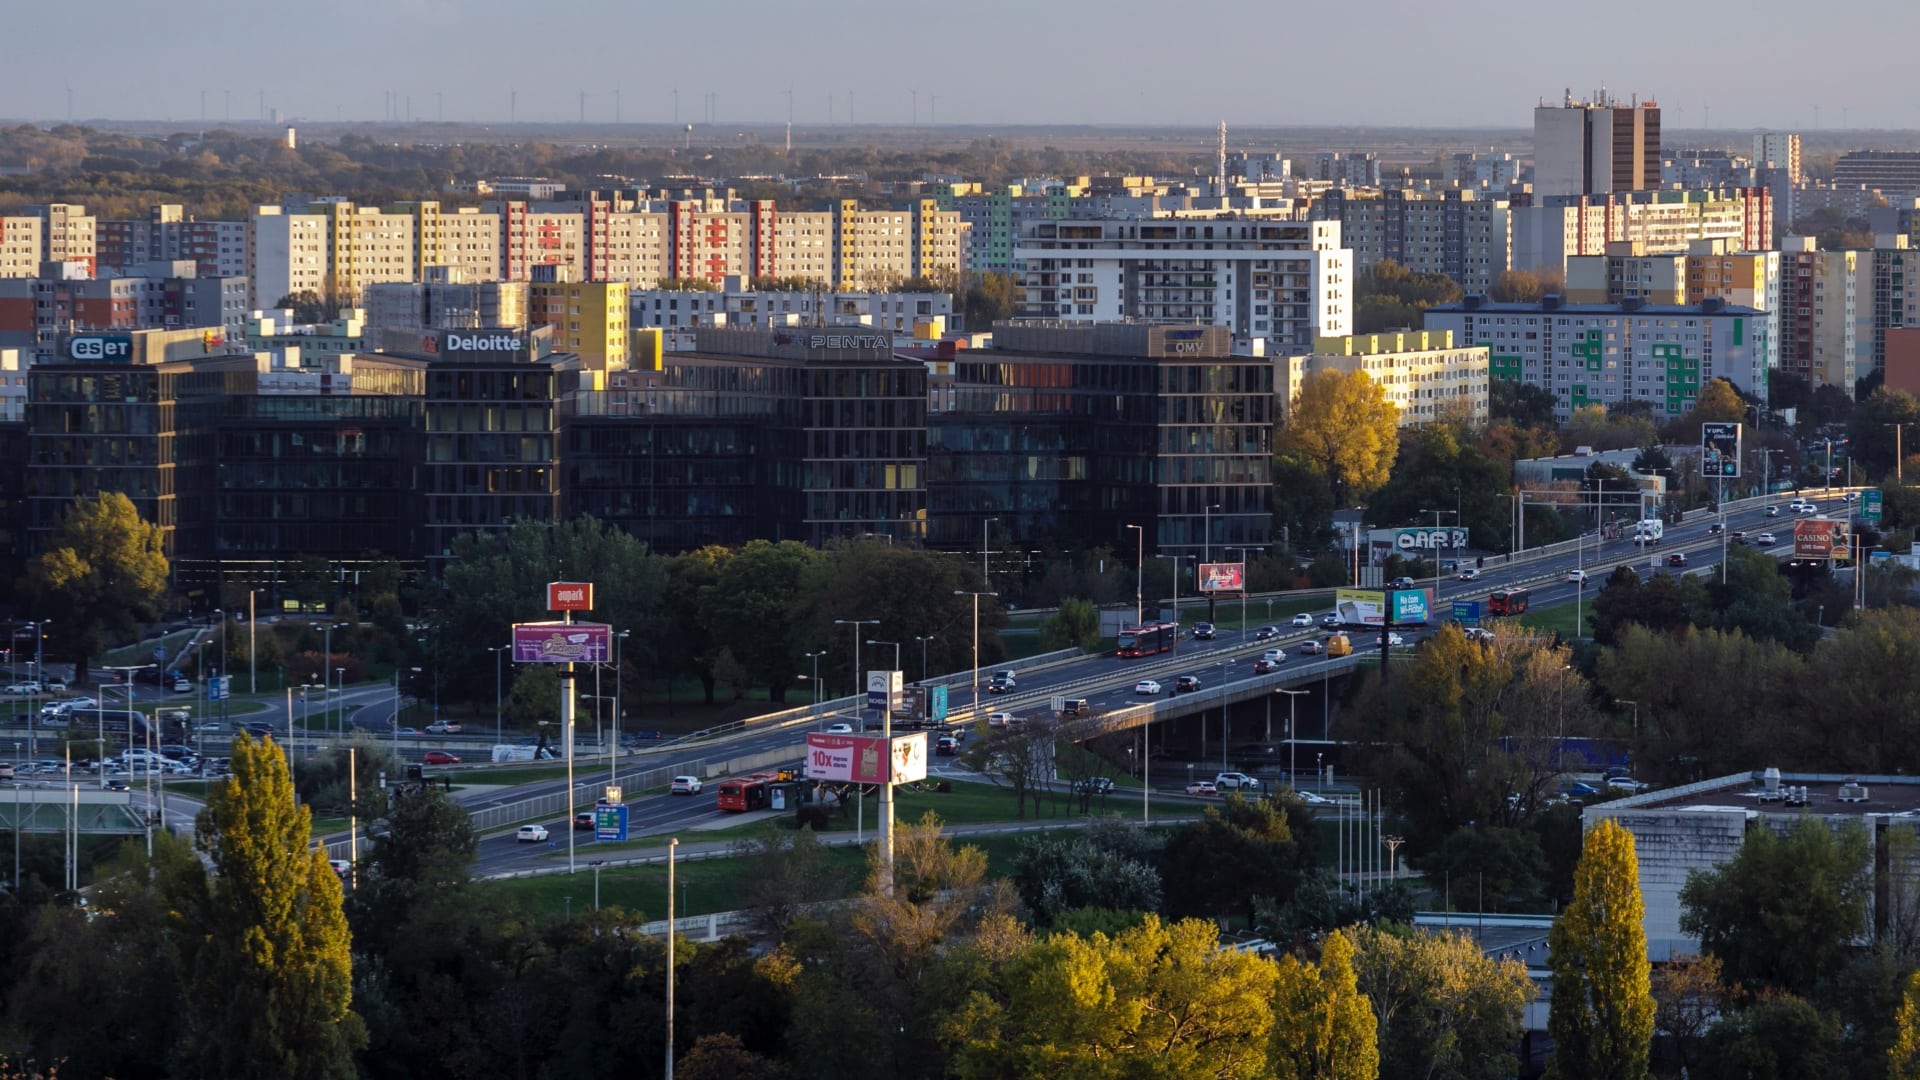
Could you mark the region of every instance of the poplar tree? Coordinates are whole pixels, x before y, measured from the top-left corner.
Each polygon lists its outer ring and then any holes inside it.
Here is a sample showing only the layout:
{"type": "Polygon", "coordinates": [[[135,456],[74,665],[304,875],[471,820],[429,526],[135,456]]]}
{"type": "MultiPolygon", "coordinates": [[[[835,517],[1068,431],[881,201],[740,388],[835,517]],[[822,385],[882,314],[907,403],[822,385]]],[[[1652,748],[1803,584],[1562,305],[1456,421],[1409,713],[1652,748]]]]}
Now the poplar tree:
{"type": "Polygon", "coordinates": [[[1901,1002],[1896,1012],[1894,1040],[1888,1050],[1888,1080],[1920,1080],[1920,972],[1916,972],[1906,983],[1901,1002]]]}
{"type": "Polygon", "coordinates": [[[1655,1010],[1643,922],[1645,905],[1638,883],[1636,850],[1632,834],[1610,819],[1604,819],[1586,834],[1583,854],[1575,871],[1573,898],[1549,934],[1552,987],[1549,1029],[1556,1049],[1548,1065],[1549,1080],[1643,1080],[1647,1076],[1655,1010]]]}
{"type": "Polygon", "coordinates": [[[1273,998],[1273,1029],[1269,1047],[1269,1067],[1277,1080],[1371,1080],[1380,1074],[1376,1016],[1368,999],[1358,990],[1354,943],[1343,930],[1328,934],[1318,965],[1288,954],[1279,961],[1273,998]]]}
{"type": "Polygon", "coordinates": [[[195,830],[195,845],[213,869],[203,894],[194,901],[184,948],[192,1023],[184,1044],[185,1072],[211,1080],[272,1076],[294,1080],[347,1080],[355,1075],[354,1053],[365,1044],[365,1027],[351,1008],[350,934],[342,909],[342,887],[322,848],[310,846],[310,811],[296,804],[285,757],[271,740],[256,741],[242,734],[233,742],[230,779],[212,786],[195,830]]]}

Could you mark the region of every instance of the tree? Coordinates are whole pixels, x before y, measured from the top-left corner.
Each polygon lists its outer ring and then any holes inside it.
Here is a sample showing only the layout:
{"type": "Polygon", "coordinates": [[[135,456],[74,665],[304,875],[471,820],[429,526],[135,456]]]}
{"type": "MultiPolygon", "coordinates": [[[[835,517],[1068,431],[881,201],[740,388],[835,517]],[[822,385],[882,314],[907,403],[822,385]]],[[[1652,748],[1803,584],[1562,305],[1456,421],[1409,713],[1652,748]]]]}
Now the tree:
{"type": "Polygon", "coordinates": [[[1367,998],[1359,992],[1354,965],[1355,944],[1345,931],[1336,931],[1326,936],[1318,965],[1289,954],[1279,960],[1274,980],[1272,1037],[1269,1046],[1269,1064],[1277,1080],[1335,1080],[1377,1077],[1380,1067],[1376,1018],[1367,998]]]}
{"type": "Polygon", "coordinates": [[[1477,446],[1463,440],[1460,432],[1446,425],[1430,424],[1400,444],[1399,458],[1389,478],[1369,499],[1369,519],[1383,524],[1425,520],[1426,525],[1433,525],[1433,509],[1459,510],[1459,520],[1448,522],[1467,528],[1480,549],[1503,550],[1511,539],[1512,504],[1508,497],[1508,470],[1488,458],[1477,446]]]}
{"type": "Polygon", "coordinates": [[[284,756],[271,740],[257,741],[240,734],[232,745],[231,778],[211,788],[195,827],[195,844],[213,871],[191,917],[195,925],[185,938],[191,1020],[185,1038],[185,1056],[196,1076],[242,1078],[269,1075],[326,1080],[355,1076],[353,1056],[367,1040],[362,1020],[351,1011],[350,934],[342,911],[341,886],[322,849],[309,846],[310,812],[295,803],[284,756]]]}
{"type": "Polygon", "coordinates": [[[734,855],[750,866],[739,902],[742,909],[754,913],[756,925],[762,935],[778,942],[813,903],[845,895],[841,890],[844,873],[828,864],[825,848],[812,831],[803,829],[769,831],[759,836],[734,842],[734,855]]]}
{"type": "Polygon", "coordinates": [[[716,545],[710,545],[674,556],[669,565],[664,611],[673,631],[662,645],[662,663],[674,675],[691,674],[701,682],[706,704],[713,705],[716,682],[714,667],[721,646],[703,615],[703,592],[717,583],[723,566],[732,554],[730,549],[716,545]]]}
{"type": "Polygon", "coordinates": [[[1061,602],[1057,611],[1042,621],[1040,631],[1043,647],[1049,651],[1075,647],[1091,652],[1100,641],[1100,615],[1098,609],[1089,601],[1077,598],[1069,598],[1061,602]]]}
{"type": "Polygon", "coordinates": [[[1541,902],[1548,869],[1538,836],[1530,830],[1497,826],[1457,829],[1434,850],[1418,858],[1413,864],[1430,880],[1450,881],[1476,889],[1485,910],[1493,912],[1537,910],[1541,902]]]}
{"type": "Polygon", "coordinates": [[[768,687],[770,699],[782,704],[800,665],[800,628],[808,623],[815,598],[819,595],[822,554],[798,542],[755,540],[740,548],[724,565],[715,584],[702,592],[708,626],[715,639],[727,641],[729,650],[754,681],[768,687]]]}
{"type": "Polygon", "coordinates": [[[300,290],[281,297],[273,306],[278,310],[292,310],[294,323],[304,324],[325,323],[337,317],[340,305],[330,302],[314,290],[300,290]]]}
{"type": "Polygon", "coordinates": [[[1349,929],[1346,933],[1354,940],[1357,987],[1374,1009],[1382,1075],[1421,1076],[1436,1080],[1503,1080],[1518,1073],[1515,1051],[1521,1037],[1524,1011],[1537,994],[1524,964],[1514,960],[1489,958],[1465,932],[1433,934],[1400,926],[1349,929]]]}
{"type": "Polygon", "coordinates": [[[1276,435],[1277,452],[1298,454],[1314,463],[1328,479],[1336,505],[1345,505],[1350,495],[1364,495],[1386,482],[1399,444],[1398,410],[1387,401],[1382,387],[1364,372],[1344,373],[1327,369],[1305,378],[1289,411],[1286,426],[1276,435]]]}
{"type": "Polygon", "coordinates": [[[1920,972],[1915,972],[1907,981],[1896,1016],[1896,1030],[1894,1043],[1888,1050],[1888,1080],[1920,1080],[1920,972]]]}
{"type": "Polygon", "coordinates": [[[1776,1080],[1824,1080],[1829,1077],[1850,1074],[1838,1064],[1840,1034],[1832,1018],[1807,1001],[1791,994],[1770,994],[1715,1023],[1709,1031],[1697,1069],[1691,1073],[1706,1080],[1745,1080],[1752,1077],[1767,1077],[1776,1080]]]}
{"type": "Polygon", "coordinates": [[[1323,468],[1308,456],[1300,453],[1285,453],[1274,455],[1272,470],[1272,503],[1275,535],[1288,537],[1295,547],[1318,546],[1322,537],[1331,536],[1332,514],[1337,504],[1323,468]]]}
{"type": "Polygon", "coordinates": [[[1508,420],[1521,427],[1551,427],[1555,425],[1555,411],[1559,401],[1552,391],[1533,384],[1509,379],[1493,379],[1489,385],[1491,418],[1508,420]]]}
{"type": "MultiPolygon", "coordinates": [[[[974,597],[960,593],[984,590],[975,562],[870,539],[832,547],[824,556],[809,592],[809,609],[800,640],[815,641],[829,653],[821,661],[822,672],[853,671],[853,633],[833,620],[878,620],[877,625],[861,625],[859,637],[900,643],[900,666],[916,671],[924,654],[931,674],[969,669],[973,661],[974,597]],[[923,653],[917,637],[930,638],[923,653]]],[[[989,596],[979,601],[981,656],[984,663],[1003,655],[996,633],[1007,621],[1006,609],[989,596]]],[[[870,670],[891,663],[896,655],[891,648],[870,647],[861,656],[870,670]]]]}
{"type": "MultiPolygon", "coordinates": [[[[1272,802],[1249,802],[1235,793],[1223,805],[1206,807],[1201,819],[1178,827],[1168,838],[1160,860],[1166,910],[1176,917],[1251,916],[1258,900],[1269,897],[1283,902],[1292,894],[1306,868],[1312,865],[1311,853],[1302,848],[1289,824],[1289,811],[1272,802]]],[[[1300,836],[1311,836],[1310,828],[1300,836]]]]}
{"type": "Polygon", "coordinates": [[[1920,401],[1907,391],[1889,390],[1881,387],[1860,401],[1848,421],[1848,449],[1850,457],[1864,469],[1867,482],[1894,473],[1896,452],[1909,453],[1908,447],[1920,448],[1913,440],[1920,437],[1920,401]]]}
{"type": "Polygon", "coordinates": [[[39,611],[59,614],[51,622],[52,636],[74,656],[76,681],[86,681],[92,659],[105,649],[110,639],[131,639],[141,618],[152,618],[168,583],[169,565],[164,553],[162,529],[141,519],[132,502],[119,492],[104,492],[91,499],[77,499],[63,511],[44,551],[29,562],[24,589],[39,611]]]}
{"type": "Polygon", "coordinates": [[[1711,630],[1685,630],[1675,635],[1629,624],[1619,634],[1617,647],[1599,653],[1596,676],[1602,689],[1614,699],[1638,701],[1637,759],[1642,776],[1656,776],[1672,781],[1688,781],[1740,769],[1824,734],[1799,730],[1807,727],[1796,694],[1807,678],[1807,662],[1777,643],[1757,642],[1743,634],[1711,630]]]}
{"type": "Polygon", "coordinates": [[[1156,912],[1160,907],[1163,885],[1152,863],[1128,856],[1127,845],[1102,844],[1103,830],[1092,829],[1032,836],[1022,842],[1014,861],[1012,880],[1040,926],[1052,924],[1067,912],[1094,907],[1126,911],[1156,912]]]}
{"type": "Polygon", "coordinates": [[[1823,731],[1808,733],[1808,739],[1817,745],[1816,760],[1837,770],[1882,773],[1910,771],[1920,767],[1920,714],[1920,669],[1920,611],[1904,607],[1861,612],[1845,628],[1826,635],[1812,651],[1811,666],[1831,677],[1830,692],[1819,695],[1823,731]]]}
{"type": "Polygon", "coordinates": [[[1018,304],[1019,293],[1012,275],[995,272],[985,272],[974,277],[968,282],[963,301],[963,315],[966,327],[971,330],[989,330],[993,323],[1011,318],[1018,304]]]}
{"type": "Polygon", "coordinates": [[[1796,819],[1783,836],[1765,827],[1748,832],[1734,858],[1717,869],[1690,872],[1680,894],[1682,931],[1699,939],[1703,952],[1718,959],[1729,981],[1755,992],[1771,987],[1803,995],[1827,972],[1836,970],[1864,925],[1871,893],[1868,837],[1857,821],[1836,829],[1822,819],[1796,819]]]}
{"type": "Polygon", "coordinates": [[[1497,302],[1509,302],[1536,303],[1544,293],[1539,277],[1527,271],[1508,269],[1496,276],[1489,293],[1490,298],[1497,302]]]}
{"type": "Polygon", "coordinates": [[[775,1062],[746,1048],[737,1036],[721,1033],[701,1036],[689,1051],[676,1064],[675,1075],[683,1080],[783,1080],[787,1073],[775,1062]]]}
{"type": "Polygon", "coordinates": [[[993,730],[985,738],[970,740],[959,758],[968,769],[981,773],[998,786],[1006,786],[1015,797],[1017,818],[1025,819],[1029,798],[1037,815],[1041,807],[1046,781],[1052,777],[1056,734],[1037,723],[1022,728],[993,730]]]}
{"type": "Polygon", "coordinates": [[[1713,1022],[1730,1011],[1734,997],[1722,980],[1720,962],[1712,956],[1674,955],[1651,975],[1651,991],[1655,1000],[1655,1030],[1672,1038],[1682,1067],[1692,1067],[1698,1060],[1700,1043],[1713,1022]]]}
{"type": "Polygon", "coordinates": [[[1643,923],[1645,906],[1638,884],[1637,860],[1633,835],[1610,818],[1603,818],[1587,833],[1585,851],[1577,868],[1573,899],[1548,935],[1552,975],[1550,1032],[1555,1047],[1547,1075],[1562,1080],[1639,1080],[1647,1075],[1655,1011],[1643,923]]]}
{"type": "Polygon", "coordinates": [[[369,852],[355,872],[355,889],[348,908],[356,932],[356,948],[382,956],[395,937],[408,931],[409,923],[428,898],[444,900],[458,894],[469,881],[469,871],[478,847],[470,813],[449,799],[440,788],[425,786],[394,799],[384,818],[385,828],[373,834],[369,852]]]}

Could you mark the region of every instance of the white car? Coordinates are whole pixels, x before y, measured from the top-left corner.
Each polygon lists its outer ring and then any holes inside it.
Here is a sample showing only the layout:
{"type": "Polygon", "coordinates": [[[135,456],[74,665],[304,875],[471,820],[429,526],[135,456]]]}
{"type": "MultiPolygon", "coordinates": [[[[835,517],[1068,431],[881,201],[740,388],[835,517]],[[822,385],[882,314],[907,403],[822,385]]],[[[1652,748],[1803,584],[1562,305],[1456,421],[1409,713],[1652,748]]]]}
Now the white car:
{"type": "Polygon", "coordinates": [[[1299,647],[1300,653],[1304,655],[1319,655],[1324,652],[1324,648],[1321,642],[1317,640],[1308,640],[1301,643],[1299,647]]]}
{"type": "Polygon", "coordinates": [[[698,795],[702,790],[703,784],[699,777],[687,775],[673,777],[671,784],[670,793],[674,795],[698,795]]]}
{"type": "Polygon", "coordinates": [[[1754,542],[1758,546],[1776,546],[1778,542],[1774,534],[1769,532],[1762,532],[1757,535],[1754,542]]]}
{"type": "Polygon", "coordinates": [[[1258,790],[1261,785],[1257,778],[1241,772],[1220,772],[1213,781],[1217,790],[1258,790]]]}
{"type": "Polygon", "coordinates": [[[1776,517],[1780,516],[1780,507],[1776,505],[1767,507],[1765,514],[1766,517],[1776,517]]]}
{"type": "Polygon", "coordinates": [[[36,695],[42,693],[41,683],[32,681],[26,681],[8,685],[5,689],[5,693],[17,695],[36,695]]]}
{"type": "Polygon", "coordinates": [[[1297,627],[1311,627],[1315,624],[1311,613],[1301,612],[1292,617],[1290,625],[1297,627]]]}
{"type": "Polygon", "coordinates": [[[1156,680],[1140,680],[1134,688],[1135,695],[1159,695],[1162,691],[1162,685],[1156,680]]]}
{"type": "MultiPolygon", "coordinates": [[[[1402,636],[1396,632],[1390,632],[1385,635],[1386,639],[1386,644],[1390,647],[1399,647],[1404,645],[1404,640],[1402,636]]],[[[1375,644],[1379,645],[1379,640],[1376,638],[1375,644]]]]}
{"type": "Polygon", "coordinates": [[[1332,805],[1334,800],[1310,791],[1297,790],[1292,793],[1297,800],[1309,805],[1332,805]]]}
{"type": "Polygon", "coordinates": [[[1218,796],[1219,792],[1215,784],[1211,781],[1197,781],[1187,784],[1185,792],[1190,795],[1209,797],[1218,796]]]}
{"type": "Polygon", "coordinates": [[[1322,626],[1328,628],[1338,628],[1341,624],[1341,620],[1338,612],[1330,612],[1321,617],[1320,621],[1322,626]]]}
{"type": "Polygon", "coordinates": [[[1586,583],[1589,579],[1588,572],[1583,569],[1571,569],[1567,571],[1566,581],[1573,583],[1586,583]]]}
{"type": "Polygon", "coordinates": [[[825,733],[836,734],[853,734],[854,730],[853,725],[846,723],[835,723],[828,726],[825,733]]]}
{"type": "Polygon", "coordinates": [[[1465,582],[1470,582],[1478,579],[1481,575],[1481,569],[1471,567],[1461,571],[1458,575],[1458,580],[1465,582]]]}
{"type": "Polygon", "coordinates": [[[1647,790],[1651,785],[1629,777],[1615,777],[1606,781],[1606,786],[1610,789],[1630,793],[1637,793],[1647,790]]]}
{"type": "Polygon", "coordinates": [[[1812,502],[1803,500],[1791,503],[1789,508],[1797,514],[1808,514],[1817,512],[1817,507],[1812,502]]]}
{"type": "Polygon", "coordinates": [[[55,716],[74,710],[94,709],[99,703],[96,699],[82,696],[49,703],[41,708],[43,715],[55,716]]]}
{"type": "Polygon", "coordinates": [[[989,728],[1006,728],[1012,726],[1015,720],[1014,715],[1009,712],[1001,711],[989,712],[987,723],[989,728]]]}
{"type": "Polygon", "coordinates": [[[1286,659],[1287,655],[1285,649],[1278,648],[1266,650],[1262,655],[1261,659],[1274,663],[1283,663],[1286,659]]]}
{"type": "Polygon", "coordinates": [[[546,842],[549,838],[549,832],[545,826],[537,824],[531,824],[520,826],[516,833],[516,841],[521,843],[532,842],[546,842]]]}

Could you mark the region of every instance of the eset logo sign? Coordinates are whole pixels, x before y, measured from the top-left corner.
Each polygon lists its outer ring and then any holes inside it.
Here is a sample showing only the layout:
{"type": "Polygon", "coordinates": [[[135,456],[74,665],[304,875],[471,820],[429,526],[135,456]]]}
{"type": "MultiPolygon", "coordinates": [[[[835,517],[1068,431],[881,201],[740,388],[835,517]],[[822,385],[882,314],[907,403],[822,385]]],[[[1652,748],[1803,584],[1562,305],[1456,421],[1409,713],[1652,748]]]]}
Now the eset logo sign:
{"type": "Polygon", "coordinates": [[[120,335],[108,336],[90,335],[71,338],[68,345],[68,354],[71,359],[79,361],[106,361],[129,362],[132,358],[132,337],[120,335]]]}

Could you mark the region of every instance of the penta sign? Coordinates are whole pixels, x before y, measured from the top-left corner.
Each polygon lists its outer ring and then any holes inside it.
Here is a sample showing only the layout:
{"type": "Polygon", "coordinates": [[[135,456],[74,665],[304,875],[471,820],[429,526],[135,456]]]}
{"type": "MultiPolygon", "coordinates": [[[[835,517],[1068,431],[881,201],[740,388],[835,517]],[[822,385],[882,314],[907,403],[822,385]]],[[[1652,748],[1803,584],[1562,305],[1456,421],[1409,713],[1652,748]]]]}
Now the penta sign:
{"type": "Polygon", "coordinates": [[[847,349],[860,350],[891,349],[893,340],[889,335],[879,334],[816,334],[809,337],[807,343],[808,347],[814,349],[847,349]]]}

